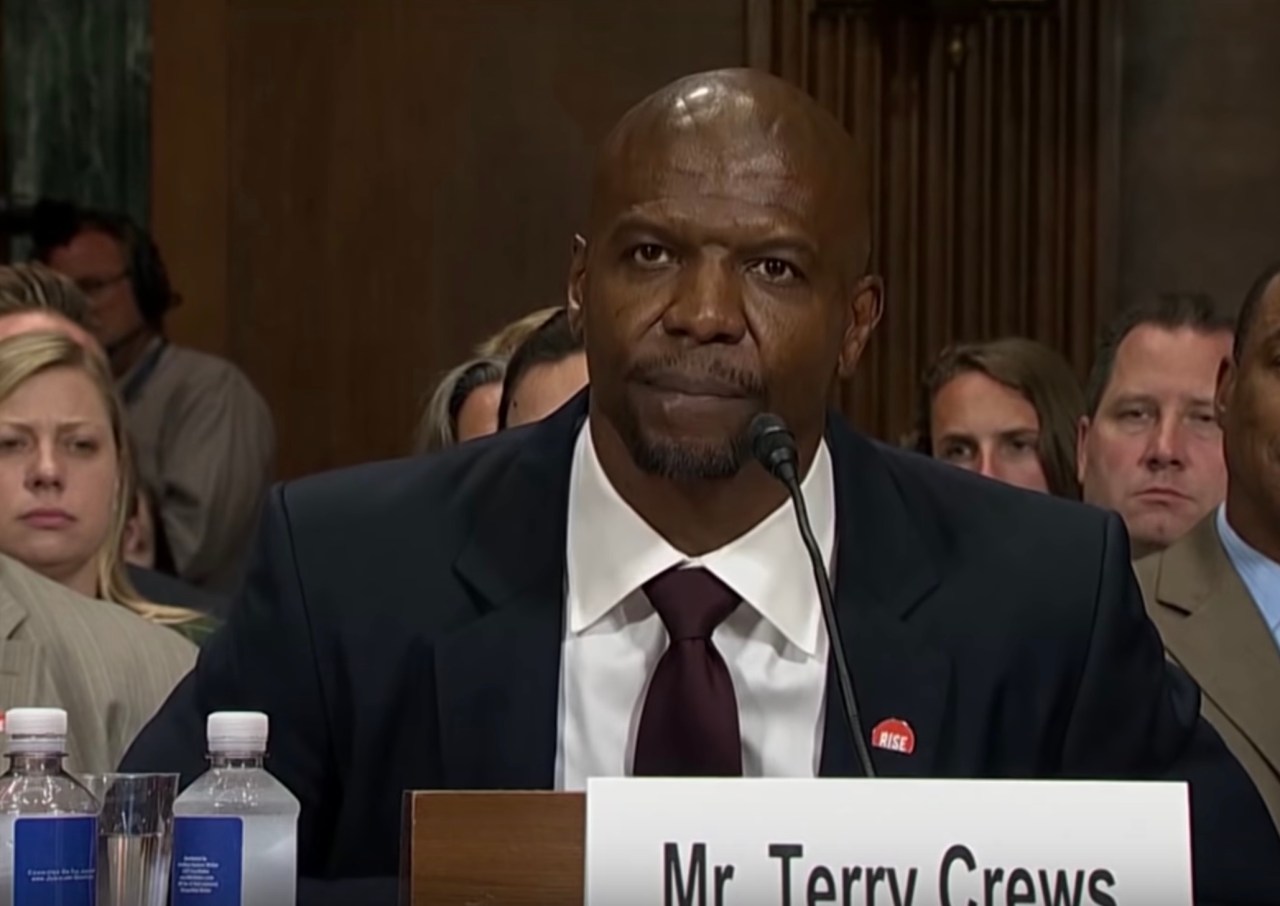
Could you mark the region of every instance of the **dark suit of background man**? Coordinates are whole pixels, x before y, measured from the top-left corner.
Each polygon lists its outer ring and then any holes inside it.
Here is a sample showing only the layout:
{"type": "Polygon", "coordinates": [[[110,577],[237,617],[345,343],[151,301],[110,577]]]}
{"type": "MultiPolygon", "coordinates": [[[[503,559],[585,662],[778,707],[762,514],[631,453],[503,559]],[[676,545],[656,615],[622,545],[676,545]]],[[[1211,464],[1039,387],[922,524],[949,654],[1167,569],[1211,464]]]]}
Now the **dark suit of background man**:
{"type": "Polygon", "coordinates": [[[866,440],[825,409],[831,379],[851,374],[881,313],[881,282],[865,272],[869,232],[850,137],[806,95],[764,74],[731,70],[680,80],[631,110],[604,143],[585,242],[572,259],[568,304],[587,348],[592,388],[546,421],[422,459],[375,465],[289,484],[271,494],[251,575],[227,625],[124,762],[127,770],[203,770],[203,715],[218,709],[261,708],[273,717],[271,768],[303,801],[299,870],[311,880],[391,875],[397,870],[401,791],[416,788],[577,788],[592,774],[672,772],[842,776],[859,771],[827,675],[827,634],[784,490],[747,457],[742,439],[754,414],[773,410],[795,429],[815,531],[834,567],[843,640],[868,730],[890,716],[908,721],[917,738],[912,754],[872,750],[883,777],[1193,777],[1198,885],[1244,901],[1277,902],[1277,839],[1254,788],[1198,714],[1198,694],[1182,674],[1167,666],[1133,581],[1123,527],[1114,515],[1020,491],[866,440]]]}

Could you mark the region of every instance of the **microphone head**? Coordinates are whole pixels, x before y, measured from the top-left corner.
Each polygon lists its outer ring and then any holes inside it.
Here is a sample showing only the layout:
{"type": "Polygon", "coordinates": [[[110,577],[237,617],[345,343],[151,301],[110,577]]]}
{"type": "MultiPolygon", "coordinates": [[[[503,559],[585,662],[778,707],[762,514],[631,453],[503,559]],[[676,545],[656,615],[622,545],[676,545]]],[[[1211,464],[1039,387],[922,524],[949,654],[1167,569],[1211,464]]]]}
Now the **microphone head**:
{"type": "Polygon", "coordinates": [[[748,429],[748,439],[753,457],[771,474],[784,481],[795,478],[798,455],[794,437],[784,421],[776,415],[767,412],[756,415],[752,420],[748,429]]]}

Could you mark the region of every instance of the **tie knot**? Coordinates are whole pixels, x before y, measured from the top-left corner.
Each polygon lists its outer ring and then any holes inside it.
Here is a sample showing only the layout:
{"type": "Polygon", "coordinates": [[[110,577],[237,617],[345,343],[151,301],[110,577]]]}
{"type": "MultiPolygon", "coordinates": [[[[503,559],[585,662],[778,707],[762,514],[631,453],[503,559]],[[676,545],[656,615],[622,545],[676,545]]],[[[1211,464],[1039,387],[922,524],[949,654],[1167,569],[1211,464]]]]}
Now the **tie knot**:
{"type": "Polygon", "coordinates": [[[694,639],[709,639],[717,626],[729,616],[741,600],[737,594],[704,568],[674,568],[663,573],[646,583],[644,589],[650,601],[664,623],[671,643],[694,639]]]}

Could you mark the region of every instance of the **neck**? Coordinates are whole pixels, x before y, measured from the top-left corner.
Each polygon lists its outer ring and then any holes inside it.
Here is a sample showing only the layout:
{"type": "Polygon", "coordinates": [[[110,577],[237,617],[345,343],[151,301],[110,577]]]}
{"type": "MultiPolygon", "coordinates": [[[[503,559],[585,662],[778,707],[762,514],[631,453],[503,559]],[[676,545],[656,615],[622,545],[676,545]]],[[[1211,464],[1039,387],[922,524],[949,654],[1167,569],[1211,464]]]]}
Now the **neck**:
{"type": "Polygon", "coordinates": [[[1266,505],[1256,505],[1267,498],[1250,493],[1232,481],[1229,485],[1226,503],[1226,518],[1229,525],[1243,541],[1273,562],[1280,563],[1280,519],[1268,513],[1266,505]]]}
{"type": "Polygon", "coordinates": [[[150,343],[158,335],[148,325],[144,325],[112,344],[108,349],[108,353],[113,373],[116,378],[122,377],[139,362],[150,343]]]}
{"type": "MultiPolygon", "coordinates": [[[[755,462],[746,463],[738,474],[728,479],[676,481],[644,472],[638,468],[618,433],[602,419],[589,419],[588,425],[602,467],[612,486],[633,510],[679,551],[690,557],[700,556],[723,546],[747,533],[786,501],[788,495],[785,487],[755,462]]],[[[801,474],[806,475],[817,451],[818,441],[800,445],[801,474]]]]}

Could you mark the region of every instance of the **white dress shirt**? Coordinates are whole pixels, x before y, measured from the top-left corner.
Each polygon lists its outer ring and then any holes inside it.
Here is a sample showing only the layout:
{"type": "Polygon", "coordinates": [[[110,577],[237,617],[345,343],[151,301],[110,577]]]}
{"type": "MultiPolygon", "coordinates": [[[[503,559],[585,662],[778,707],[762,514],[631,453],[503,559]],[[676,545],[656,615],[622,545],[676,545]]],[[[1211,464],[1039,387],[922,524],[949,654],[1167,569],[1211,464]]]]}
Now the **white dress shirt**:
{"type": "MultiPolygon", "coordinates": [[[[789,501],[740,538],[699,558],[687,558],[646,523],[615,491],[598,460],[588,423],[576,442],[570,482],[567,541],[566,615],[561,664],[556,779],[558,789],[582,790],[590,776],[630,776],[638,727],[650,676],[668,644],[665,628],[641,588],[647,581],[675,566],[702,566],[739,594],[744,602],[715,630],[712,640],[729,668],[738,705],[744,776],[816,776],[821,749],[828,641],[810,565],[789,501]]],[[[801,486],[819,546],[830,565],[835,542],[834,482],[830,455],[823,443],[801,486]]]]}
{"type": "Polygon", "coordinates": [[[1221,542],[1227,555],[1260,612],[1276,644],[1280,648],[1280,565],[1248,544],[1232,527],[1227,516],[1225,504],[1221,504],[1216,511],[1216,524],[1221,542]]]}

